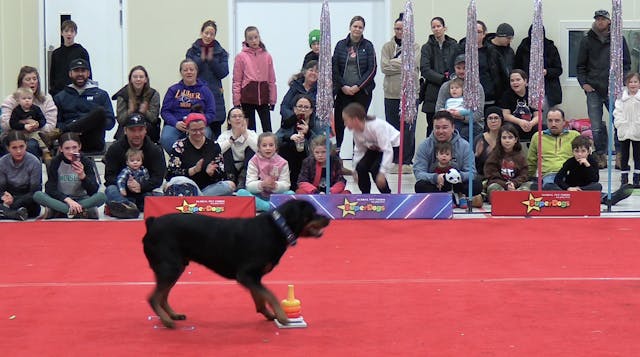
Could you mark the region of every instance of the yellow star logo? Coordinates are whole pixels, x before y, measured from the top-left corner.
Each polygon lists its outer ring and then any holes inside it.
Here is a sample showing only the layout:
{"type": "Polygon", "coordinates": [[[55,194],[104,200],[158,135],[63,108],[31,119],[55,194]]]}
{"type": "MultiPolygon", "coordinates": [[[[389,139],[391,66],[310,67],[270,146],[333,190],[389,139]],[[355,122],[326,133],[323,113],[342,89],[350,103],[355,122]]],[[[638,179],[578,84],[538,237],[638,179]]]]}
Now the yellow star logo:
{"type": "Polygon", "coordinates": [[[349,202],[347,198],[344,198],[344,202],[343,205],[338,205],[337,207],[342,210],[343,217],[344,217],[349,214],[351,214],[355,216],[355,208],[358,204],[356,203],[349,202]]]}
{"type": "Polygon", "coordinates": [[[535,198],[530,192],[529,195],[529,199],[521,202],[523,205],[527,206],[527,214],[531,212],[533,210],[540,211],[540,207],[538,204],[542,199],[542,197],[535,198]]]}
{"type": "Polygon", "coordinates": [[[196,203],[190,204],[185,200],[183,198],[183,201],[182,206],[178,206],[174,208],[182,213],[191,213],[193,212],[192,208],[196,207],[196,203]]]}

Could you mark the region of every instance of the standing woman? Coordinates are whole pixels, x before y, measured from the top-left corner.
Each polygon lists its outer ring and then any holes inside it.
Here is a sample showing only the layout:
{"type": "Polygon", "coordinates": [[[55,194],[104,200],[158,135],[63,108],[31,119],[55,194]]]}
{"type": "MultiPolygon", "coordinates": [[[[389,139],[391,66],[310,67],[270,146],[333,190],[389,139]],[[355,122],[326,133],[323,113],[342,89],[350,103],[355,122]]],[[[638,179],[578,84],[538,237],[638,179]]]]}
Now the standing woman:
{"type": "MultiPolygon", "coordinates": [[[[164,121],[164,125],[161,133],[160,144],[167,153],[170,153],[173,145],[177,140],[186,137],[187,133],[187,129],[184,121],[189,113],[193,111],[202,111],[206,118],[207,124],[211,124],[216,118],[216,110],[214,97],[204,81],[197,78],[198,72],[197,64],[192,60],[187,58],[181,61],[180,66],[180,72],[182,79],[177,83],[168,88],[163,101],[161,115],[164,121]]],[[[207,128],[206,136],[211,138],[211,130],[207,128]]]]}
{"type": "Polygon", "coordinates": [[[431,21],[431,25],[432,35],[430,35],[428,41],[421,47],[420,71],[423,80],[421,93],[423,102],[422,112],[426,113],[428,127],[425,135],[428,137],[432,131],[433,127],[433,118],[439,90],[443,83],[453,77],[454,60],[458,46],[456,40],[445,34],[447,29],[443,17],[434,17],[431,21]]]}
{"type": "Polygon", "coordinates": [[[47,170],[48,179],[45,185],[45,192],[39,191],[34,193],[33,200],[48,209],[45,218],[82,218],[99,219],[97,208],[105,203],[106,197],[103,192],[98,192],[99,187],[98,178],[93,161],[89,158],[81,155],[81,142],[78,133],[66,132],[59,137],[60,153],[52,161],[47,170]]]}
{"type": "Polygon", "coordinates": [[[364,18],[360,16],[354,16],[350,22],[350,33],[346,38],[339,41],[336,45],[332,59],[333,80],[335,100],[334,111],[337,148],[339,152],[344,136],[344,122],[342,116],[343,109],[350,103],[359,103],[368,111],[375,86],[374,78],[377,70],[376,53],[372,43],[363,37],[365,22],[364,18]]]}
{"type": "Polygon", "coordinates": [[[241,107],[233,107],[229,112],[227,116],[227,130],[222,132],[217,141],[223,155],[227,177],[236,184],[237,189],[245,188],[246,172],[248,162],[258,150],[257,144],[258,136],[253,130],[248,129],[248,121],[241,107]]]}
{"type": "Polygon", "coordinates": [[[228,61],[228,53],[220,44],[216,39],[217,31],[217,25],[215,21],[211,20],[206,20],[201,27],[200,39],[196,40],[186,54],[186,58],[192,59],[198,65],[198,78],[206,82],[215,99],[216,107],[216,120],[212,122],[209,126],[212,132],[212,140],[217,139],[221,132],[221,125],[224,121],[224,115],[226,112],[223,88],[222,85],[222,79],[228,76],[229,72],[228,61]]]}
{"type": "MultiPolygon", "coordinates": [[[[400,130],[400,109],[402,94],[402,72],[403,72],[401,55],[403,50],[402,42],[403,32],[403,14],[401,13],[399,18],[393,23],[394,35],[391,40],[383,45],[381,53],[381,69],[385,76],[383,84],[384,92],[384,102],[386,119],[396,130],[400,130]]],[[[403,136],[403,158],[399,158],[399,148],[394,148],[394,162],[403,173],[411,173],[410,165],[412,164],[413,157],[415,150],[415,124],[410,124],[403,122],[404,127],[403,136]]],[[[419,57],[418,45],[414,43],[414,49],[405,49],[413,52],[417,62],[419,57]]],[[[418,73],[417,65],[414,69],[415,80],[417,85],[418,73]]],[[[413,89],[417,92],[417,88],[413,89]]]]}
{"type": "Polygon", "coordinates": [[[26,150],[26,137],[21,131],[9,131],[3,143],[9,153],[0,158],[0,192],[2,204],[0,206],[0,219],[4,219],[25,220],[29,217],[36,217],[40,212],[40,207],[33,199],[33,194],[41,190],[42,186],[42,164],[38,158],[26,150]]]}
{"type": "MultiPolygon", "coordinates": [[[[44,142],[51,147],[52,139],[58,138],[59,132],[56,128],[58,110],[51,95],[42,92],[39,74],[35,67],[27,66],[23,66],[20,70],[17,79],[17,88],[22,87],[30,88],[33,92],[34,96],[34,104],[38,106],[42,111],[46,119],[46,123],[43,127],[38,129],[43,137],[44,142]]],[[[10,126],[9,122],[12,111],[18,104],[13,95],[9,95],[4,101],[1,108],[2,114],[0,124],[3,131],[10,131],[10,126]]],[[[39,155],[40,150],[36,141],[30,138],[27,143],[28,151],[35,155],[39,155]]]]}
{"type": "Polygon", "coordinates": [[[234,106],[241,106],[248,117],[249,129],[256,130],[255,114],[257,110],[261,122],[262,132],[271,132],[272,128],[270,115],[270,111],[274,108],[277,98],[275,71],[272,58],[261,39],[258,29],[254,26],[248,26],[244,32],[245,40],[242,45],[242,50],[236,57],[233,72],[233,80],[232,89],[234,106]]]}
{"type": "Polygon", "coordinates": [[[154,143],[159,142],[160,132],[160,120],[159,116],[160,110],[160,94],[154,89],[150,87],[148,74],[145,68],[141,65],[137,65],[130,70],[128,83],[110,98],[117,101],[117,109],[116,118],[119,125],[114,138],[118,141],[124,134],[124,125],[128,117],[134,113],[140,113],[144,117],[147,130],[147,134],[154,143]]]}

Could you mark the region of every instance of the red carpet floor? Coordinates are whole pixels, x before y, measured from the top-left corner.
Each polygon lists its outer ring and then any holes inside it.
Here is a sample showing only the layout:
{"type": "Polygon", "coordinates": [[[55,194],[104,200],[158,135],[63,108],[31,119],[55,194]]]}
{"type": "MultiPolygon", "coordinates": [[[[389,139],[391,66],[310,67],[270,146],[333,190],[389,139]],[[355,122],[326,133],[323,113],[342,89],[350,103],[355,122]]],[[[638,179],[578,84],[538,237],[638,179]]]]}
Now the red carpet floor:
{"type": "Polygon", "coordinates": [[[640,353],[640,237],[640,219],[474,219],[439,221],[333,221],[322,240],[304,240],[285,254],[276,270],[265,278],[266,285],[284,299],[287,284],[295,284],[308,329],[280,330],[254,312],[250,296],[234,282],[224,280],[195,265],[190,265],[170,298],[173,308],[189,316],[174,331],[160,328],[145,300],[154,279],[142,252],[143,222],[44,222],[0,224],[0,353],[5,356],[152,356],[167,355],[194,356],[287,356],[291,355],[324,356],[634,356],[640,353]]]}

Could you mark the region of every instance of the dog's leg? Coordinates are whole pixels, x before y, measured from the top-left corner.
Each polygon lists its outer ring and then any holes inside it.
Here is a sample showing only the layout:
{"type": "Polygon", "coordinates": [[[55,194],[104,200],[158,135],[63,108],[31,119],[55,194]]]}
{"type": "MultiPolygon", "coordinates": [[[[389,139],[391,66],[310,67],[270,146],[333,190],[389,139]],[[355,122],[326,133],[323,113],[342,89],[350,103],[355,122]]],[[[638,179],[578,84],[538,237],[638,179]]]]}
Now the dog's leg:
{"type": "Polygon", "coordinates": [[[250,291],[256,306],[257,312],[262,313],[267,319],[272,320],[275,318],[283,324],[288,324],[288,318],[278,302],[276,297],[267,289],[263,286],[260,280],[262,276],[245,272],[240,272],[237,276],[237,281],[244,286],[250,291]],[[268,303],[271,307],[273,314],[268,310],[265,303],[268,303]]]}
{"type": "Polygon", "coordinates": [[[158,283],[153,293],[149,296],[148,301],[153,311],[158,315],[162,322],[165,327],[174,329],[175,325],[170,317],[163,307],[162,304],[164,298],[168,293],[171,287],[163,286],[161,287],[161,283],[158,283]]]}
{"type": "Polygon", "coordinates": [[[252,290],[250,289],[251,294],[255,304],[256,310],[257,312],[262,314],[269,320],[274,320],[276,317],[267,307],[262,295],[257,291],[252,290]]]}
{"type": "Polygon", "coordinates": [[[168,303],[168,296],[170,292],[170,291],[173,287],[173,284],[169,289],[165,290],[165,294],[162,297],[161,303],[160,306],[168,313],[169,317],[173,320],[186,320],[186,315],[184,314],[180,314],[175,312],[168,303]]]}

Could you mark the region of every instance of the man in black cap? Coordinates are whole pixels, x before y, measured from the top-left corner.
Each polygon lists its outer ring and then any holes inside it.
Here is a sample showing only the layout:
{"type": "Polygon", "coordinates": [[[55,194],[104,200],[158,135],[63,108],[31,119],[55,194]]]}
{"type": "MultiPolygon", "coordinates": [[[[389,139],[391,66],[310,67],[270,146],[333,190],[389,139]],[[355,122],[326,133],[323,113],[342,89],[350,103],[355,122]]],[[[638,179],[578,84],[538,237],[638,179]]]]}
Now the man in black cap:
{"type": "Polygon", "coordinates": [[[105,181],[107,201],[107,207],[111,216],[121,218],[137,218],[144,209],[144,197],[152,194],[154,189],[158,188],[162,185],[166,172],[166,164],[163,150],[148,137],[144,115],[137,113],[130,114],[125,123],[124,136],[110,146],[104,158],[105,168],[105,181]],[[117,178],[122,169],[127,167],[127,154],[128,149],[137,149],[143,152],[143,165],[149,173],[149,178],[140,183],[130,177],[127,182],[126,196],[122,195],[117,185],[117,178]]]}
{"type": "Polygon", "coordinates": [[[513,67],[515,53],[510,45],[514,36],[514,30],[512,26],[507,23],[501,23],[497,28],[495,34],[487,34],[488,46],[494,47],[501,56],[503,64],[503,69],[506,76],[508,78],[513,67]]]}
{"type": "Polygon", "coordinates": [[[113,128],[115,124],[115,118],[110,97],[107,92],[97,87],[95,83],[89,80],[90,73],[89,64],[86,60],[81,58],[73,60],[70,64],[69,76],[72,83],[66,87],[53,98],[58,110],[57,128],[62,132],[75,132],[81,135],[82,151],[87,152],[100,152],[104,150],[105,144],[105,131],[113,128]]]}
{"type": "MultiPolygon", "coordinates": [[[[450,80],[442,84],[439,91],[435,107],[436,111],[444,110],[447,99],[451,98],[450,89],[451,80],[458,78],[465,79],[466,71],[466,65],[465,54],[463,53],[456,56],[454,62],[454,75],[452,75],[450,80]]],[[[483,106],[485,99],[485,94],[482,86],[478,86],[478,98],[479,108],[473,112],[472,116],[474,120],[473,134],[474,136],[482,133],[483,127],[483,106]]],[[[459,133],[461,137],[468,141],[473,142],[473,138],[469,138],[468,118],[457,112],[458,111],[454,109],[450,111],[456,123],[455,127],[459,128],[459,133]]],[[[467,95],[467,93],[463,93],[463,95],[467,95]]]]}
{"type": "MultiPolygon", "coordinates": [[[[602,118],[603,114],[603,106],[604,104],[611,115],[612,110],[610,106],[608,93],[610,61],[610,28],[611,20],[608,10],[597,10],[594,14],[594,23],[580,43],[576,64],[577,78],[587,97],[587,109],[596,150],[594,154],[601,169],[607,167],[607,130],[602,118]]],[[[631,68],[630,55],[626,41],[623,36],[623,70],[626,74],[631,68]]],[[[620,146],[615,136],[616,147],[620,146]]]]}

